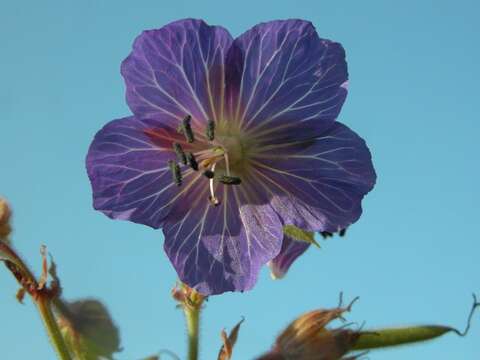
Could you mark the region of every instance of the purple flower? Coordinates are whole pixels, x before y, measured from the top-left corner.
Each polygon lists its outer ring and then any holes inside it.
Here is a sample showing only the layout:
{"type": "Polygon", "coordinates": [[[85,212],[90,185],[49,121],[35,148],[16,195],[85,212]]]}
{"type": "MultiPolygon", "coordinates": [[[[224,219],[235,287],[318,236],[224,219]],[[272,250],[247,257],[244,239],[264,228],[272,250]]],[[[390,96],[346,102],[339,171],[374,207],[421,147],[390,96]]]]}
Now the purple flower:
{"type": "Polygon", "coordinates": [[[344,51],[340,44],[319,38],[311,23],[299,20],[274,21],[258,25],[234,40],[223,27],[208,26],[204,21],[187,19],[174,22],[158,30],[145,31],[135,40],[132,53],[122,63],[121,71],[126,83],[126,97],[133,116],[112,121],[97,133],[87,156],[87,167],[93,190],[94,207],[112,218],[128,220],[164,230],[165,250],[182,281],[205,295],[250,289],[255,283],[260,268],[278,255],[282,247],[284,225],[291,224],[307,231],[337,231],[356,221],[361,213],[361,199],[374,186],[375,176],[369,151],[362,139],[346,126],[335,121],[347,94],[347,68],[344,51]]]}

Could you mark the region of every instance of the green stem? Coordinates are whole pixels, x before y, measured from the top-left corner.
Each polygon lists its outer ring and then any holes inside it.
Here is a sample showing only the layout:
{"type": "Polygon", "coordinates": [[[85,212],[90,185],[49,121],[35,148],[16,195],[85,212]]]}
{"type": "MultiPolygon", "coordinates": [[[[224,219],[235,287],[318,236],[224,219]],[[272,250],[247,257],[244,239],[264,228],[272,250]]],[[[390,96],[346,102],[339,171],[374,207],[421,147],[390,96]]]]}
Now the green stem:
{"type": "Polygon", "coordinates": [[[200,311],[200,307],[196,307],[184,306],[184,312],[186,320],[188,337],[188,360],[198,360],[199,335],[199,325],[200,311]]]}
{"type": "Polygon", "coordinates": [[[51,343],[55,350],[57,355],[60,360],[72,360],[69,352],[59,328],[56,320],[53,314],[48,300],[42,297],[40,297],[36,302],[36,304],[47,332],[49,338],[51,343]]]}

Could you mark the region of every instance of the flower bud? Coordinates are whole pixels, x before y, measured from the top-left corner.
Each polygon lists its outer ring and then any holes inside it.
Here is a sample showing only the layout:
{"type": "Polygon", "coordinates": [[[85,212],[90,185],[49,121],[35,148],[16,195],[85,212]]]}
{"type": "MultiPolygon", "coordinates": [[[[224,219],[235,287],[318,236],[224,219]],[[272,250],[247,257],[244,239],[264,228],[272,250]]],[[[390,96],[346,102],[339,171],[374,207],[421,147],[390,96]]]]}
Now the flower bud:
{"type": "Polygon", "coordinates": [[[7,238],[7,237],[11,232],[10,220],[11,216],[11,212],[10,208],[7,203],[4,199],[0,198],[0,240],[3,240],[7,238]]]}

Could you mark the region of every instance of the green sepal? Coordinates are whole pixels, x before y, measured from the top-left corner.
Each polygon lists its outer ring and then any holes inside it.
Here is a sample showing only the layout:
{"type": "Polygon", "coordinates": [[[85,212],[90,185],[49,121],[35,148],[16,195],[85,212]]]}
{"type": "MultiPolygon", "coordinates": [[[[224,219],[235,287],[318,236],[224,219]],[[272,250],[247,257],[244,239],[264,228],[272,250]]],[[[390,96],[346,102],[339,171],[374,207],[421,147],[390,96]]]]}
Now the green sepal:
{"type": "Polygon", "coordinates": [[[320,248],[320,246],[314,237],[314,233],[303,230],[293,225],[284,225],[283,230],[284,234],[290,237],[295,240],[308,243],[320,248]]]}
{"type": "Polygon", "coordinates": [[[447,326],[429,325],[417,326],[397,328],[391,328],[369,331],[362,331],[358,333],[359,337],[351,349],[351,351],[360,350],[364,350],[388,347],[426,341],[439,337],[447,333],[452,332],[457,333],[457,330],[447,326]]]}

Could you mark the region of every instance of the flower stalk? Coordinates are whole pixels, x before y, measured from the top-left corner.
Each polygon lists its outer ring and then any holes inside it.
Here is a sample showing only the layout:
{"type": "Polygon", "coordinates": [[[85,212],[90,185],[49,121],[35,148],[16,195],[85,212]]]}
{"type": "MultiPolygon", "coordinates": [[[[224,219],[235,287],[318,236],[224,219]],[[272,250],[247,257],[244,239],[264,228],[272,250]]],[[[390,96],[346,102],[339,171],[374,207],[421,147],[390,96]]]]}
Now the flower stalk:
{"type": "Polygon", "coordinates": [[[186,322],[187,327],[188,343],[188,355],[187,360],[198,360],[199,338],[199,330],[200,312],[200,308],[196,308],[184,307],[184,311],[186,322]]]}
{"type": "Polygon", "coordinates": [[[69,352],[52,311],[51,307],[51,303],[48,298],[41,297],[35,301],[38,310],[40,314],[46,330],[50,341],[57,355],[60,360],[70,360],[72,359],[69,352]]]}
{"type": "Polygon", "coordinates": [[[187,342],[188,352],[187,360],[198,360],[199,346],[199,332],[200,314],[204,301],[206,297],[193,289],[184,284],[180,285],[175,287],[172,291],[172,296],[179,304],[178,306],[182,308],[184,313],[187,328],[188,344],[187,342]]]}
{"type": "Polygon", "coordinates": [[[50,341],[57,355],[60,360],[72,360],[70,353],[58,326],[58,324],[52,311],[52,302],[59,294],[59,290],[58,283],[54,280],[49,288],[46,284],[48,271],[45,247],[41,248],[42,260],[42,273],[38,281],[25,263],[9,244],[0,241],[0,260],[4,261],[7,268],[22,287],[16,297],[22,302],[24,294],[28,293],[34,302],[39,312],[50,341]]]}

